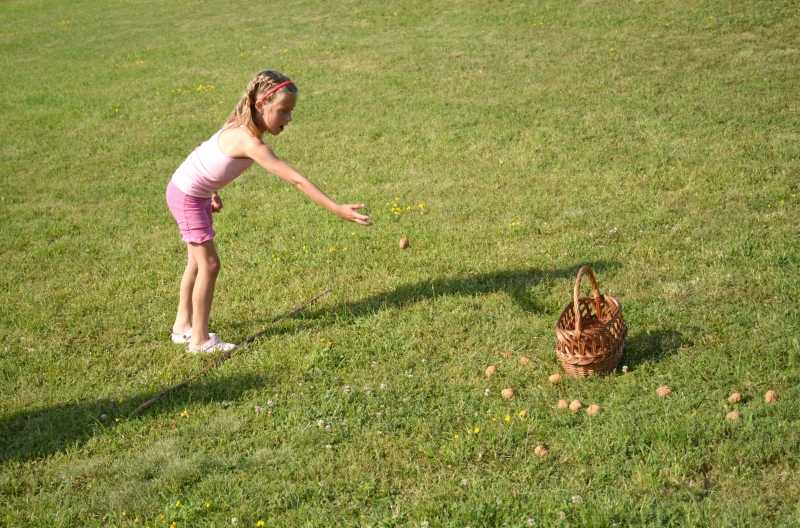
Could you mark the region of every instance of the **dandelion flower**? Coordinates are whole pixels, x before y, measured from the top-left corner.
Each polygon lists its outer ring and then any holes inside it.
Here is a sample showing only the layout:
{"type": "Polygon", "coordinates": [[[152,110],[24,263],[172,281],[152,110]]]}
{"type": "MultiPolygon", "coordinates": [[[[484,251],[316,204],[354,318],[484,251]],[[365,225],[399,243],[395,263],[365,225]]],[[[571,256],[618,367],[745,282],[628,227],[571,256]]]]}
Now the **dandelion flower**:
{"type": "Polygon", "coordinates": [[[509,422],[511,419],[510,415],[506,415],[504,419],[507,422],[509,422]]]}
{"type": "Polygon", "coordinates": [[[263,520],[259,520],[256,525],[257,527],[261,527],[265,526],[265,522],[263,520]]]}
{"type": "Polygon", "coordinates": [[[475,427],[473,431],[473,434],[478,434],[480,432],[480,428],[476,427],[475,427]]]}

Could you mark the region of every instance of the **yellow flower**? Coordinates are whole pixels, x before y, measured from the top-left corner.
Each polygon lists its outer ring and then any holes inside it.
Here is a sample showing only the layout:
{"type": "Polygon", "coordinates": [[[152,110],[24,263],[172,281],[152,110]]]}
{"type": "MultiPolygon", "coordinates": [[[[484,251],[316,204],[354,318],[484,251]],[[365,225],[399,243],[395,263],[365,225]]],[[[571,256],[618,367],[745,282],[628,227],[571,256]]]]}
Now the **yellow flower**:
{"type": "Polygon", "coordinates": [[[506,422],[509,422],[511,419],[510,415],[506,415],[504,419],[505,419],[506,422]]]}
{"type": "Polygon", "coordinates": [[[480,428],[476,427],[477,428],[474,428],[473,432],[474,434],[478,434],[480,432],[480,428]]]}
{"type": "Polygon", "coordinates": [[[180,501],[179,501],[175,503],[175,507],[180,507],[181,505],[180,501]]]}
{"type": "Polygon", "coordinates": [[[460,437],[461,436],[457,434],[455,435],[454,436],[455,439],[459,439],[460,437]]]}
{"type": "Polygon", "coordinates": [[[210,507],[210,503],[206,503],[205,507],[208,508],[210,507]]]}
{"type": "Polygon", "coordinates": [[[257,527],[261,527],[265,526],[265,522],[263,520],[259,520],[256,525],[257,527]]]}

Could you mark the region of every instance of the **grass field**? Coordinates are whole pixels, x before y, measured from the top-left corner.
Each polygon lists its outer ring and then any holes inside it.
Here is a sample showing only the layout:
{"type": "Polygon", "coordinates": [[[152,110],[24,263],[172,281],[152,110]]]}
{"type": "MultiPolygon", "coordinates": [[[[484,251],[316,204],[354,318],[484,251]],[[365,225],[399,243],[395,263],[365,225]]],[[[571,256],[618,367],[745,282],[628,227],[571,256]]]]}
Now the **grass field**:
{"type": "Polygon", "coordinates": [[[800,167],[800,5],[795,0],[622,2],[517,0],[284,2],[11,0],[0,2],[0,473],[0,525],[32,527],[377,526],[417,527],[796,526],[800,523],[800,351],[798,199],[800,167]],[[364,202],[376,225],[367,229],[335,218],[256,166],[221,192],[226,208],[214,218],[222,264],[210,326],[225,339],[238,342],[329,286],[334,292],[270,332],[191,386],[129,419],[136,406],[204,367],[212,358],[191,356],[169,341],[186,251],[164,201],[165,186],[183,158],[220,127],[253,74],[268,67],[293,77],[302,92],[293,122],[281,136],[267,140],[276,152],[340,202],[364,202]],[[601,291],[620,298],[629,328],[624,373],[552,385],[547,377],[562,370],[555,354],[555,321],[571,297],[576,271],[584,264],[594,268],[601,291]],[[559,398],[602,406],[599,416],[553,409],[559,398]],[[674,391],[667,399],[654,394],[665,383],[674,391]],[[778,392],[778,403],[763,402],[768,389],[778,392]],[[727,404],[732,392],[742,392],[744,403],[727,404]],[[499,396],[505,386],[517,391],[512,401],[499,396]],[[724,420],[731,409],[743,413],[739,421],[724,420]],[[550,450],[544,458],[533,454],[540,443],[550,450]]]}

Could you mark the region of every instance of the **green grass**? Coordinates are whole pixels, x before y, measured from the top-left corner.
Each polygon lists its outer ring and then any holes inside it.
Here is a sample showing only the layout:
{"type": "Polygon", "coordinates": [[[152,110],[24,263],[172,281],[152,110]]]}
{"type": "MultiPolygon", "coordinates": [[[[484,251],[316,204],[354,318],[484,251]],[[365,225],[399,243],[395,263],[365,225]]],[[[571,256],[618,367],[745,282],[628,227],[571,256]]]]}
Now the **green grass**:
{"type": "Polygon", "coordinates": [[[0,429],[0,524],[11,526],[232,526],[320,526],[795,526],[800,523],[798,242],[800,18],[796,1],[596,2],[590,1],[348,2],[92,1],[14,0],[0,3],[0,429]],[[252,75],[263,67],[280,70],[295,79],[302,93],[291,127],[270,142],[276,152],[340,202],[365,202],[376,226],[368,229],[342,222],[256,166],[222,192],[226,210],[214,219],[223,264],[210,324],[225,340],[240,341],[328,286],[333,293],[246,348],[220,368],[134,418],[126,417],[140,403],[204,367],[210,358],[190,356],[168,341],[186,252],[163,198],[169,177],[193,148],[217,131],[252,75]],[[555,355],[555,322],[570,298],[576,272],[583,263],[594,267],[601,291],[620,298],[630,331],[625,350],[628,373],[551,385],[546,376],[562,370],[555,355]],[[559,398],[603,406],[599,417],[553,410],[559,398]],[[746,396],[742,404],[728,405],[725,398],[737,390],[746,396]],[[668,399],[654,395],[662,383],[675,391],[668,399]],[[734,407],[744,415],[738,423],[723,419],[734,407]],[[763,403],[767,389],[778,391],[777,404],[763,403]],[[504,386],[518,392],[512,401],[499,397],[504,386]],[[532,453],[539,443],[550,448],[544,459],[532,453]],[[482,371],[492,363],[499,372],[487,380],[482,371]],[[404,252],[396,244],[403,235],[412,241],[404,252]],[[523,354],[533,359],[524,369],[515,361],[523,354]]]}

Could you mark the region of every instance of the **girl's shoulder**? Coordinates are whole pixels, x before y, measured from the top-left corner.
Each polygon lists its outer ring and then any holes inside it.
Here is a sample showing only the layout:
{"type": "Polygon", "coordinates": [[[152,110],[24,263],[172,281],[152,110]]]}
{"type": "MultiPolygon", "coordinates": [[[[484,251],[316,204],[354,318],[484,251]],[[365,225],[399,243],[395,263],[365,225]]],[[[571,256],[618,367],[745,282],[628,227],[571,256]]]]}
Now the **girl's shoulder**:
{"type": "Polygon", "coordinates": [[[262,139],[254,136],[242,127],[225,127],[219,132],[218,143],[220,150],[227,156],[233,158],[238,158],[249,157],[248,154],[254,148],[264,145],[262,139]]]}

